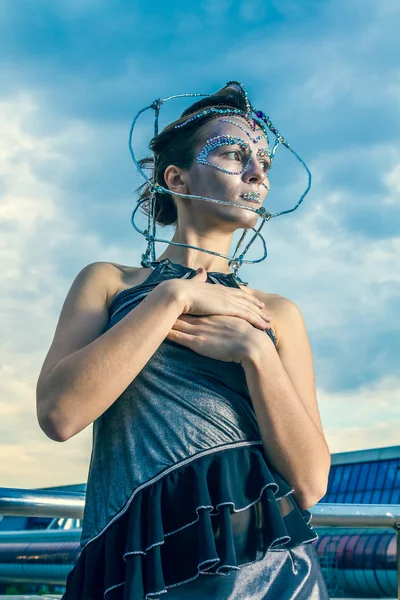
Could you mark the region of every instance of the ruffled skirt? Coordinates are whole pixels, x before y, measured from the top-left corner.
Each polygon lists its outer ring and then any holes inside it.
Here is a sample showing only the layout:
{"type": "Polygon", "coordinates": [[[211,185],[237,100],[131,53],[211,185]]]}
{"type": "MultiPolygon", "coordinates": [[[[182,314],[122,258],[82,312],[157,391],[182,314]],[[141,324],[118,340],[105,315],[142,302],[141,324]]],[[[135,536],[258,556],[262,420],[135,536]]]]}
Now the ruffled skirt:
{"type": "Polygon", "coordinates": [[[227,449],[204,456],[171,471],[131,496],[126,505],[101,533],[84,546],[67,578],[66,592],[61,600],[138,600],[187,598],[191,599],[250,600],[324,600],[329,599],[319,566],[313,542],[319,537],[310,526],[311,513],[298,507],[289,485],[268,463],[262,445],[227,449]]]}
{"type": "Polygon", "coordinates": [[[203,574],[198,578],[184,585],[169,590],[164,600],[329,600],[328,592],[320,568],[314,544],[305,544],[286,551],[268,551],[263,559],[240,569],[226,577],[207,577],[203,574]]]}

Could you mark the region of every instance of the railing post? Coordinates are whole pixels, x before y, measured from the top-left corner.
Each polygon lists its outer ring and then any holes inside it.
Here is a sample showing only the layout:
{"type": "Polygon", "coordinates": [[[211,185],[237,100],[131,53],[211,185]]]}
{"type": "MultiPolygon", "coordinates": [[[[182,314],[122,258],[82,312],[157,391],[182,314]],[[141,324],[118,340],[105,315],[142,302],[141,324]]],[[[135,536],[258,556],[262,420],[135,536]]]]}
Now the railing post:
{"type": "Polygon", "coordinates": [[[395,521],[396,541],[396,556],[397,578],[397,589],[398,587],[397,596],[398,600],[400,600],[400,523],[398,520],[396,523],[395,521]]]}

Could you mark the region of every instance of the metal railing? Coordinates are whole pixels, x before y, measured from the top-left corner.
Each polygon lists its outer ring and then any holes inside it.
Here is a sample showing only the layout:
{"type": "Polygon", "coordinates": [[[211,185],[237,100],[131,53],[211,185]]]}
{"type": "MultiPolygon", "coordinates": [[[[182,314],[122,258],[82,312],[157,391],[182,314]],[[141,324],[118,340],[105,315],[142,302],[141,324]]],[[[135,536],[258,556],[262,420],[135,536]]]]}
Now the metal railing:
{"type": "MultiPolygon", "coordinates": [[[[319,527],[371,528],[394,529],[396,533],[396,550],[397,582],[398,586],[397,597],[400,600],[400,505],[366,504],[337,504],[320,503],[310,509],[312,516],[312,528],[319,527]]],[[[82,519],[85,502],[85,494],[81,492],[58,492],[42,490],[30,490],[14,488],[0,488],[0,515],[15,516],[21,516],[50,517],[82,519]]]]}

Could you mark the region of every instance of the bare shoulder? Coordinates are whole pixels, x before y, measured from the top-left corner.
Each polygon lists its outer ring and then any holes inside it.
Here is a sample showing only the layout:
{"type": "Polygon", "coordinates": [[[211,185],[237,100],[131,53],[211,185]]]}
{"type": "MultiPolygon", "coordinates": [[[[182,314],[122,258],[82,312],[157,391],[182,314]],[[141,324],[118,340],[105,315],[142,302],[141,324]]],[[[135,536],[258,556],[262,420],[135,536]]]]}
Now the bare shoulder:
{"type": "Polygon", "coordinates": [[[140,284],[144,282],[153,270],[152,268],[148,268],[129,266],[111,262],[104,262],[102,263],[96,263],[104,266],[98,268],[103,270],[102,271],[104,275],[104,284],[106,288],[108,308],[110,307],[113,300],[118,294],[126,289],[140,284]]]}
{"type": "Polygon", "coordinates": [[[272,317],[271,326],[276,338],[278,347],[284,335],[285,325],[296,312],[301,314],[299,309],[295,302],[277,293],[269,293],[254,289],[250,289],[248,290],[264,303],[264,311],[272,317]]]}

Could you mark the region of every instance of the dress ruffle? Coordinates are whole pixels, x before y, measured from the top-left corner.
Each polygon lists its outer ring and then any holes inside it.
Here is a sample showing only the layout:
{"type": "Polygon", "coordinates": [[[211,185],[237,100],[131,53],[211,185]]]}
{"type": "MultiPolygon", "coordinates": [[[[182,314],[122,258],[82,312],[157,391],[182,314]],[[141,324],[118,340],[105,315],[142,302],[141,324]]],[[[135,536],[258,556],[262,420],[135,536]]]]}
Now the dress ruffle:
{"type": "Polygon", "coordinates": [[[200,574],[220,576],[262,559],[268,550],[283,551],[302,544],[314,542],[318,537],[310,524],[311,512],[300,509],[293,496],[293,490],[287,483],[268,463],[262,446],[245,446],[212,453],[177,468],[131,497],[128,508],[82,549],[75,565],[68,575],[66,591],[62,600],[100,600],[154,599],[168,592],[168,589],[196,579],[200,574]]]}

